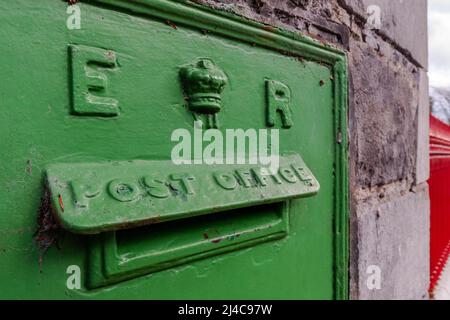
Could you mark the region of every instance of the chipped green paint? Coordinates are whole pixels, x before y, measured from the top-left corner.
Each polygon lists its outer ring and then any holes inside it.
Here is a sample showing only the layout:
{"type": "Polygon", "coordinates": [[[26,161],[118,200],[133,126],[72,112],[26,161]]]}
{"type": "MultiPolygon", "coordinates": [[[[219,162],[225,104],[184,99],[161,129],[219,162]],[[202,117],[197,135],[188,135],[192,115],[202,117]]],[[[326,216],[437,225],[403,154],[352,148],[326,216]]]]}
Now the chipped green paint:
{"type": "Polygon", "coordinates": [[[348,186],[347,159],[347,63],[344,53],[300,35],[290,33],[185,1],[139,0],[134,1],[108,0],[87,1],[80,4],[82,22],[80,30],[67,30],[66,4],[62,1],[44,0],[30,4],[29,0],[0,3],[0,64],[4,79],[0,85],[2,112],[0,127],[2,142],[0,209],[0,270],[1,298],[160,298],[346,299],[348,294],[347,243],[348,186]],[[39,250],[33,242],[38,212],[45,185],[45,168],[55,165],[93,163],[112,161],[169,161],[173,144],[169,139],[174,129],[184,128],[192,132],[194,116],[187,106],[179,73],[181,68],[202,58],[210,59],[226,73],[228,83],[221,94],[220,130],[243,128],[265,129],[269,126],[280,131],[281,155],[299,154],[320,184],[320,192],[313,197],[228,211],[91,236],[66,232],[60,241],[61,249],[50,248],[39,267],[39,250]],[[292,120],[286,124],[280,116],[268,121],[267,80],[276,81],[289,88],[290,98],[283,107],[292,120]],[[67,268],[73,265],[81,267],[82,287],[79,291],[66,288],[67,268]],[[70,48],[79,48],[90,56],[71,55],[70,48]],[[109,106],[102,108],[101,102],[108,102],[109,106]]]}

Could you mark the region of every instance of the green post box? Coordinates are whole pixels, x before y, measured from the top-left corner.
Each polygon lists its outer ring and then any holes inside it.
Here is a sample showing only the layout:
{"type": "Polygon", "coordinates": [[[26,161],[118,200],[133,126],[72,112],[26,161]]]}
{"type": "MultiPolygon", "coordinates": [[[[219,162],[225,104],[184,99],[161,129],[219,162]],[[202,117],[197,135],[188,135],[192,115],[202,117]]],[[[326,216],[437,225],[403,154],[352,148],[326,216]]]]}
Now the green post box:
{"type": "Polygon", "coordinates": [[[0,62],[3,78],[0,87],[2,110],[0,121],[2,148],[0,178],[0,298],[84,298],[209,299],[214,298],[247,299],[345,299],[347,295],[347,68],[345,55],[340,51],[307,38],[185,1],[144,0],[131,1],[111,0],[86,1],[68,12],[65,2],[50,0],[35,2],[20,0],[0,5],[0,62]],[[277,160],[274,171],[252,157],[262,151],[268,154],[258,160],[277,160]],[[79,19],[73,28],[69,26],[68,19],[79,19]]]}

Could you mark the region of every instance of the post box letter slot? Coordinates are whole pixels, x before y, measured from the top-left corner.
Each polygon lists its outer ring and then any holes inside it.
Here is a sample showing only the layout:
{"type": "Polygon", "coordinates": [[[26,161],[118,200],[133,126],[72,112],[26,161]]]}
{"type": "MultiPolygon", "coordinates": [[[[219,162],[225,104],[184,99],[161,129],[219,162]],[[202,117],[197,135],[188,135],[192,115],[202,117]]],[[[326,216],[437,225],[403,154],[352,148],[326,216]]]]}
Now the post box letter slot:
{"type": "Polygon", "coordinates": [[[189,261],[275,239],[285,237],[288,231],[289,203],[291,199],[313,196],[319,191],[319,184],[299,155],[281,156],[278,171],[270,171],[256,165],[175,165],[170,161],[138,161],[94,163],[54,164],[47,168],[47,183],[50,191],[54,215],[63,228],[73,233],[92,235],[87,286],[93,288],[164,269],[189,261]]]}
{"type": "Polygon", "coordinates": [[[256,165],[175,165],[170,161],[137,161],[94,163],[52,164],[47,169],[47,183],[50,190],[54,212],[62,227],[73,233],[84,234],[97,234],[103,232],[130,228],[229,210],[285,201],[291,199],[316,195],[320,185],[299,155],[281,156],[278,171],[274,172],[256,165]]]}

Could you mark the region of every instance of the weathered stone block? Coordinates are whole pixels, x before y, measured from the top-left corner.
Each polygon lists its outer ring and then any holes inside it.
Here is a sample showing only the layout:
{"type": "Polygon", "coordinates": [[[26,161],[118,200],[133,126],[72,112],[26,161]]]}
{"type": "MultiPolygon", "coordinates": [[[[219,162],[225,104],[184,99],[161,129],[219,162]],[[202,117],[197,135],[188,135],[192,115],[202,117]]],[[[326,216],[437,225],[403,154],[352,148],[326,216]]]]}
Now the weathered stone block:
{"type": "Polygon", "coordinates": [[[354,167],[352,179],[357,186],[365,186],[369,187],[387,184],[395,181],[404,180],[412,181],[415,173],[417,140],[417,127],[416,120],[419,101],[418,93],[419,83],[419,71],[407,59],[389,46],[379,42],[375,42],[375,47],[369,43],[350,41],[349,65],[351,78],[350,119],[351,162],[354,167]]]}
{"type": "Polygon", "coordinates": [[[428,46],[426,45],[428,41],[427,26],[427,0],[340,0],[341,3],[356,14],[365,18],[369,17],[367,7],[375,5],[380,8],[381,17],[380,34],[389,39],[388,40],[399,47],[397,48],[427,70],[428,66],[428,46]],[[411,17],[414,17],[414,23],[411,22],[411,17]]]}
{"type": "Polygon", "coordinates": [[[352,279],[352,298],[357,299],[427,299],[429,282],[429,197],[427,184],[423,184],[413,192],[409,192],[401,197],[394,193],[392,198],[386,197],[386,202],[379,204],[369,202],[359,204],[357,208],[357,215],[356,220],[357,232],[352,254],[353,265],[357,266],[356,275],[352,279]],[[380,289],[370,290],[367,282],[372,280],[370,266],[379,267],[381,272],[380,289]]]}

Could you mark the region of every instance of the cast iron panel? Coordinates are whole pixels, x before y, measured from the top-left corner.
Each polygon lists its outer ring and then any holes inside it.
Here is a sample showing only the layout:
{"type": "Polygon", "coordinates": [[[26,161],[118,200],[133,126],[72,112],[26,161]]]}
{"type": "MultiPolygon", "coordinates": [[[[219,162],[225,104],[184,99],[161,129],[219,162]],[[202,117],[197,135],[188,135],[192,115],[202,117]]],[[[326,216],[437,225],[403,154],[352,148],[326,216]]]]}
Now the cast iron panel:
{"type": "MultiPolygon", "coordinates": [[[[347,223],[348,201],[347,164],[347,61],[344,53],[303,36],[284,31],[186,1],[150,0],[94,0],[80,3],[81,29],[67,29],[67,3],[51,0],[18,0],[0,4],[1,72],[8,79],[0,84],[1,103],[0,134],[3,138],[0,203],[0,268],[1,298],[164,298],[342,299],[347,297],[347,223]],[[175,143],[171,138],[174,131],[182,129],[194,136],[196,123],[225,135],[227,130],[279,130],[279,152],[283,158],[296,157],[289,165],[301,163],[308,171],[314,186],[304,185],[300,174],[286,176],[294,182],[283,181],[283,188],[268,187],[270,194],[266,202],[257,200],[249,188],[232,197],[230,190],[210,189],[216,196],[183,207],[167,198],[169,209],[161,204],[167,221],[138,227],[153,220],[136,202],[115,200],[130,209],[121,211],[109,197],[105,206],[116,213],[75,222],[74,195],[81,194],[79,206],[94,216],[103,205],[97,200],[115,190],[126,200],[130,190],[112,180],[131,177],[142,196],[150,191],[135,163],[149,164],[150,174],[170,182],[174,166],[169,164],[175,143]],[[49,183],[55,216],[66,220],[64,231],[54,229],[47,189],[49,183]],[[81,289],[69,288],[67,271],[81,269],[81,289]],[[141,215],[128,226],[110,222],[113,217],[129,220],[132,212],[141,215]],[[96,235],[77,234],[77,227],[90,222],[88,234],[107,230],[96,235]],[[88,184],[78,183],[75,178],[98,174],[99,179],[87,179],[88,184]],[[109,175],[107,167],[118,162],[123,169],[109,175]],[[212,213],[213,202],[221,203],[223,211],[212,213]],[[60,186],[51,179],[53,172],[64,181],[60,186]],[[37,246],[33,240],[37,228],[37,246]]],[[[204,163],[182,171],[203,181],[212,174],[204,163]]],[[[154,195],[165,197],[168,192],[151,188],[154,195]]]]}

